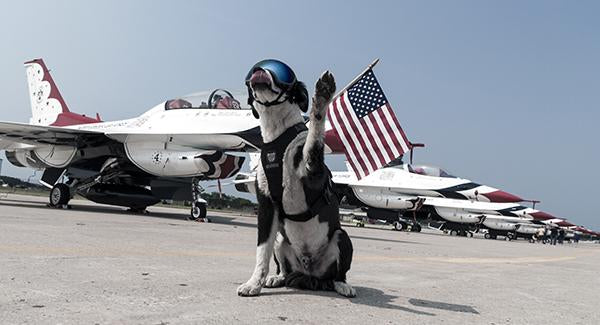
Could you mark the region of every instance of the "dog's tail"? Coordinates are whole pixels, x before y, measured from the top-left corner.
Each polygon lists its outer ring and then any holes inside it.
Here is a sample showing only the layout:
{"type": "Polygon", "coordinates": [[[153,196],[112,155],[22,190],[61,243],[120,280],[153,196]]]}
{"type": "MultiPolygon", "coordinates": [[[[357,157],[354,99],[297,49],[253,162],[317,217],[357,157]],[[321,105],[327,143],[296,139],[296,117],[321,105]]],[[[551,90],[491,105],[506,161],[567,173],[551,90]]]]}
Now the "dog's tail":
{"type": "Polygon", "coordinates": [[[330,279],[328,280],[319,279],[319,278],[299,272],[292,272],[286,276],[286,287],[301,289],[305,290],[326,291],[334,291],[334,281],[330,279]]]}

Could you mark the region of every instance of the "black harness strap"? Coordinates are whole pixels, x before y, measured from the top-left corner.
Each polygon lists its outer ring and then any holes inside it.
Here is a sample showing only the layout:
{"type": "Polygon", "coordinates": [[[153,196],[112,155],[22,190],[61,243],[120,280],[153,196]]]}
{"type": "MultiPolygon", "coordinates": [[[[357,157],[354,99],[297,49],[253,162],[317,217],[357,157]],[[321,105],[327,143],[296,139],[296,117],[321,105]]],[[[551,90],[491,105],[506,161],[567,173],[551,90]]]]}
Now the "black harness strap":
{"type": "Polygon", "coordinates": [[[269,192],[273,200],[278,203],[281,203],[283,191],[283,181],[282,177],[283,171],[283,158],[288,144],[300,133],[307,130],[306,126],[302,123],[299,123],[289,128],[277,138],[274,141],[264,144],[261,150],[261,162],[268,181],[269,192]]]}
{"type": "Polygon", "coordinates": [[[279,210],[280,216],[295,221],[307,221],[320,212],[323,208],[331,203],[335,199],[330,176],[322,189],[317,190],[312,189],[303,184],[308,207],[307,211],[299,214],[291,215],[286,214],[283,208],[282,202],[283,190],[283,160],[285,152],[290,142],[295,139],[298,134],[307,130],[305,123],[298,123],[288,129],[275,140],[264,144],[261,150],[261,161],[267,180],[270,195],[279,210]]]}

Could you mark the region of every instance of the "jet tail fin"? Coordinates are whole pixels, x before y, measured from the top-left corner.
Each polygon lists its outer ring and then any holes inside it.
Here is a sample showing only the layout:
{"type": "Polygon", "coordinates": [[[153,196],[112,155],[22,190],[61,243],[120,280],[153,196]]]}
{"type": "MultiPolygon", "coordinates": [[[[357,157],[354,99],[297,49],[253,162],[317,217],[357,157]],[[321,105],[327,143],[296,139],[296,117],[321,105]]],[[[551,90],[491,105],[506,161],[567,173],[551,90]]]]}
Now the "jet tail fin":
{"type": "Polygon", "coordinates": [[[47,125],[62,126],[100,122],[99,116],[95,119],[71,112],[59,91],[47,67],[42,59],[35,59],[25,63],[31,105],[32,115],[30,119],[30,124],[49,126],[47,125]]]}

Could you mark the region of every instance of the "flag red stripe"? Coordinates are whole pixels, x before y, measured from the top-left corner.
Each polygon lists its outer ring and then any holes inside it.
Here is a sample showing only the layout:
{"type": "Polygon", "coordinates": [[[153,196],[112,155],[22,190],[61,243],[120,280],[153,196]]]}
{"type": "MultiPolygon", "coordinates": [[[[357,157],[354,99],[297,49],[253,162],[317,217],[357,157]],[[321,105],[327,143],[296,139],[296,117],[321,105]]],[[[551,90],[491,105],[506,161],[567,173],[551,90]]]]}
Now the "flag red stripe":
{"type": "MultiPolygon", "coordinates": [[[[383,114],[380,107],[376,112],[378,114],[388,133],[389,134],[394,146],[400,154],[404,154],[404,151],[398,140],[394,135],[394,133],[387,119],[383,114]]],[[[396,158],[398,157],[393,157],[396,158]]]]}
{"type": "MultiPolygon", "coordinates": [[[[343,145],[344,143],[339,133],[339,131],[336,127],[336,124],[341,125],[338,120],[338,118],[334,117],[331,116],[331,111],[336,109],[335,108],[335,102],[337,101],[333,101],[330,105],[327,111],[327,116],[331,123],[333,131],[337,137],[341,140],[343,145]],[[335,118],[336,123],[333,122],[335,118]]],[[[344,144],[344,146],[345,150],[344,151],[346,158],[346,159],[352,168],[354,172],[354,173],[359,181],[361,178],[361,173],[359,173],[359,169],[357,167],[353,157],[352,158],[350,154],[347,149],[344,144]]]]}
{"type": "MultiPolygon", "coordinates": [[[[376,154],[379,161],[380,162],[376,163],[377,166],[376,170],[387,163],[384,157],[381,152],[381,149],[375,140],[375,137],[379,137],[378,133],[374,136],[371,130],[367,124],[368,123],[367,116],[366,116],[360,119],[359,119],[359,120],[372,147],[376,154]]],[[[374,128],[374,129],[377,133],[378,128],[374,128]]]]}
{"type": "MultiPolygon", "coordinates": [[[[367,160],[370,165],[372,170],[374,171],[378,169],[377,165],[374,160],[372,156],[368,152],[368,150],[366,142],[356,128],[359,126],[354,123],[353,118],[350,114],[355,114],[352,108],[347,107],[345,102],[343,98],[345,94],[340,95],[340,101],[342,108],[342,110],[348,121],[348,123],[352,124],[351,131],[355,136],[358,141],[361,148],[364,153],[363,158],[367,158],[367,160]]],[[[369,174],[369,169],[365,170],[365,174],[369,174]]]]}
{"type": "Polygon", "coordinates": [[[393,153],[391,149],[386,144],[387,142],[384,137],[383,132],[379,126],[374,116],[375,112],[374,112],[367,115],[373,127],[377,133],[376,136],[381,140],[383,148],[386,152],[389,158],[393,160],[395,158],[393,153]]]}
{"type": "Polygon", "coordinates": [[[403,139],[408,149],[410,150],[411,146],[409,140],[408,140],[406,135],[399,123],[396,117],[392,108],[389,104],[390,103],[386,103],[385,105],[387,108],[389,112],[391,117],[397,128],[400,132],[403,139]]]}
{"type": "MultiPolygon", "coordinates": [[[[340,102],[340,98],[333,102],[334,111],[333,112],[336,118],[339,122],[340,129],[346,138],[348,142],[352,151],[362,169],[362,174],[367,175],[368,173],[368,169],[360,154],[357,155],[358,151],[354,143],[354,141],[351,137],[342,120],[340,114],[338,110],[338,103],[340,102]]],[[[358,169],[354,171],[359,175],[358,169]]]]}

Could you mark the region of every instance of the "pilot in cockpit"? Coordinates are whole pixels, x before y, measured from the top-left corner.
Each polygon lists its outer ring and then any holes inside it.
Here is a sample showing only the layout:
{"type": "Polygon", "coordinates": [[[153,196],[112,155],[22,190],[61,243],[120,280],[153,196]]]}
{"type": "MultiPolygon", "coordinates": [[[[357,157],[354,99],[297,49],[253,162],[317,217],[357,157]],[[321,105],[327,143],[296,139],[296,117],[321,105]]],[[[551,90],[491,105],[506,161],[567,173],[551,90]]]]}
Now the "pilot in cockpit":
{"type": "Polygon", "coordinates": [[[177,109],[188,108],[192,108],[192,104],[190,102],[183,99],[173,99],[175,100],[170,100],[166,102],[165,108],[166,110],[177,109]]]}
{"type": "Polygon", "coordinates": [[[210,95],[209,100],[209,104],[210,108],[225,109],[240,109],[241,107],[240,102],[234,98],[234,97],[229,91],[222,89],[217,89],[210,95]]]}
{"type": "Polygon", "coordinates": [[[232,93],[224,89],[216,89],[210,93],[207,102],[206,97],[202,96],[194,95],[187,96],[183,98],[168,100],[165,105],[165,110],[186,109],[194,108],[199,109],[240,109],[241,107],[240,103],[232,94],[232,93]]]}

